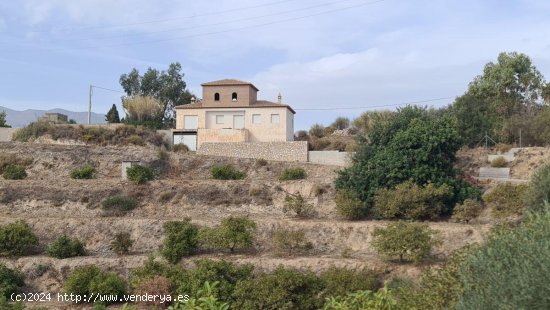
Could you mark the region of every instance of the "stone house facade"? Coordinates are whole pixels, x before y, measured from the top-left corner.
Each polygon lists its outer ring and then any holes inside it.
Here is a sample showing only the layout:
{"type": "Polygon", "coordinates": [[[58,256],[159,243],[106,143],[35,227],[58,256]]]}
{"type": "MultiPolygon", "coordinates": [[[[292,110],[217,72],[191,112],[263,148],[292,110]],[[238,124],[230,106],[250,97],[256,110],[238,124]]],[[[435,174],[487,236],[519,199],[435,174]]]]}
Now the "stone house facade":
{"type": "Polygon", "coordinates": [[[249,82],[233,79],[226,79],[202,84],[203,98],[190,104],[176,107],[176,127],[173,133],[174,144],[184,143],[192,150],[197,150],[203,143],[214,142],[277,142],[294,141],[294,118],[295,112],[289,105],[283,104],[279,94],[278,102],[265,101],[257,99],[258,88],[249,82]]]}

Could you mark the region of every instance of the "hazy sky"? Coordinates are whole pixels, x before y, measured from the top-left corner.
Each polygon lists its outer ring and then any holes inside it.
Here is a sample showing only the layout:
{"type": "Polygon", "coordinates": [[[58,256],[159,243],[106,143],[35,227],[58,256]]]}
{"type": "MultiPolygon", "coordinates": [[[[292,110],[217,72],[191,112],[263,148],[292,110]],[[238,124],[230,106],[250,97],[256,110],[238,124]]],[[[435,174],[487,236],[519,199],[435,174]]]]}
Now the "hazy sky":
{"type": "MultiPolygon", "coordinates": [[[[62,108],[77,111],[86,111],[90,84],[121,91],[118,78],[136,67],[142,72],[149,68],[166,69],[171,62],[181,62],[189,89],[200,96],[200,83],[225,78],[237,78],[250,81],[260,89],[259,98],[274,101],[280,91],[284,102],[297,109],[296,129],[307,128],[314,122],[329,124],[337,115],[355,117],[368,108],[315,111],[299,109],[331,109],[353,107],[376,107],[460,95],[488,61],[495,60],[500,51],[517,51],[530,55],[538,69],[550,79],[550,1],[544,0],[366,0],[315,1],[311,0],[235,0],[231,1],[141,0],[0,0],[0,105],[16,110],[62,108]]],[[[121,111],[119,93],[95,90],[93,112],[104,113],[115,102],[121,111]]],[[[426,103],[435,106],[445,105],[453,101],[449,99],[426,103]]]]}

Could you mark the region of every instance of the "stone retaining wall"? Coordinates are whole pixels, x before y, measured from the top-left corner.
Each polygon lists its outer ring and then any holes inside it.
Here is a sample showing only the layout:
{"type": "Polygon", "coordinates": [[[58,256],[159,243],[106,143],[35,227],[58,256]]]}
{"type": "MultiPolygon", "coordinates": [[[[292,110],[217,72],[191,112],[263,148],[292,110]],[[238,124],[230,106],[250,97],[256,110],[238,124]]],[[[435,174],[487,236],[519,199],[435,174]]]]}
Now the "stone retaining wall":
{"type": "Polygon", "coordinates": [[[215,143],[202,143],[196,154],[206,155],[245,158],[252,158],[279,161],[302,162],[308,162],[308,147],[306,141],[289,141],[287,142],[237,142],[215,143]]]}

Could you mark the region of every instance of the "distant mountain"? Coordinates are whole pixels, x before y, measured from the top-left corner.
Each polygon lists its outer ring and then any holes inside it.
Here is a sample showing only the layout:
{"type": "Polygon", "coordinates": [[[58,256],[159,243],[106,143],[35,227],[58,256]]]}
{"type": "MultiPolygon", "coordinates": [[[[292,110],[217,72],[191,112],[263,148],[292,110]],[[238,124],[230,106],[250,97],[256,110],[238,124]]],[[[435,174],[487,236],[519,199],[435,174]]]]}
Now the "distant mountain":
{"type": "MultiPolygon", "coordinates": [[[[7,108],[0,106],[0,111],[5,111],[7,124],[15,128],[23,127],[36,120],[47,112],[59,113],[67,115],[69,119],[73,119],[80,124],[87,124],[88,116],[88,112],[75,112],[62,109],[38,110],[33,109],[29,109],[22,111],[18,111],[7,108]]],[[[92,123],[106,123],[104,114],[92,113],[91,118],[92,123]]]]}

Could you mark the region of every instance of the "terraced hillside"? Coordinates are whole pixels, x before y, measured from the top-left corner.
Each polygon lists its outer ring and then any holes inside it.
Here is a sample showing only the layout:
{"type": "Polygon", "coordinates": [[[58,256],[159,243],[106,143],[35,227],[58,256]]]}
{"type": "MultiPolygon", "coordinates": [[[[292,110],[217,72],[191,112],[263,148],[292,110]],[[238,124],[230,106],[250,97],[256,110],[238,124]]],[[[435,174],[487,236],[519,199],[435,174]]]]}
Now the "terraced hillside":
{"type": "MultiPolygon", "coordinates": [[[[195,259],[204,257],[229,260],[238,263],[251,263],[261,270],[271,270],[280,265],[321,271],[332,265],[355,267],[367,266],[380,271],[388,276],[397,274],[415,277],[428,265],[437,263],[452,251],[467,244],[481,241],[490,224],[461,224],[446,222],[429,223],[431,227],[440,231],[443,243],[434,252],[434,258],[422,265],[389,263],[382,260],[371,247],[371,234],[374,228],[386,225],[385,221],[346,221],[338,219],[334,211],[334,181],[339,167],[292,163],[272,162],[263,165],[255,160],[208,157],[185,153],[169,153],[169,160],[160,160],[156,149],[138,146],[108,147],[8,142],[0,144],[0,155],[14,154],[19,158],[31,158],[27,171],[28,177],[23,180],[0,180],[0,225],[24,219],[39,238],[40,244],[35,255],[18,258],[2,258],[0,261],[10,267],[20,269],[26,274],[27,292],[59,292],[67,275],[76,266],[94,264],[105,270],[112,270],[128,278],[131,269],[141,265],[149,255],[158,253],[163,241],[163,223],[187,217],[199,225],[214,226],[230,215],[247,216],[257,223],[255,246],[251,251],[237,253],[204,251],[182,260],[181,264],[192,266],[195,259]],[[303,229],[314,247],[308,254],[281,256],[273,249],[272,239],[274,231],[280,227],[303,229]],[[73,236],[85,241],[89,256],[63,259],[56,259],[40,254],[47,244],[62,234],[73,236]],[[137,185],[121,179],[121,160],[140,160],[160,171],[160,178],[143,185],[137,185]],[[316,215],[310,219],[297,219],[282,212],[286,194],[300,193],[315,207],[316,215]],[[139,207],[123,216],[106,215],[99,205],[106,197],[121,194],[133,197],[139,202],[139,207]],[[211,179],[210,168],[216,164],[231,164],[248,174],[244,180],[225,181],[211,179]],[[135,241],[128,255],[118,256],[109,247],[114,234],[127,231],[135,241]],[[96,167],[98,174],[94,180],[76,180],[69,177],[70,170],[88,163],[96,167]],[[286,167],[302,166],[307,172],[307,179],[292,181],[279,181],[278,176],[286,167]]],[[[53,308],[71,308],[75,305],[51,304],[53,308]]]]}

